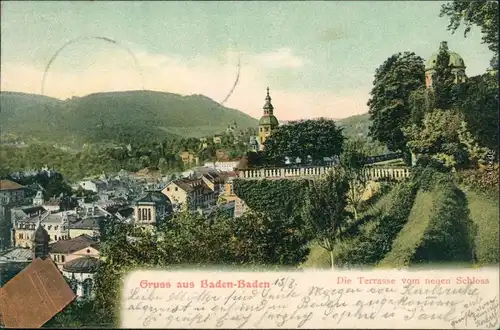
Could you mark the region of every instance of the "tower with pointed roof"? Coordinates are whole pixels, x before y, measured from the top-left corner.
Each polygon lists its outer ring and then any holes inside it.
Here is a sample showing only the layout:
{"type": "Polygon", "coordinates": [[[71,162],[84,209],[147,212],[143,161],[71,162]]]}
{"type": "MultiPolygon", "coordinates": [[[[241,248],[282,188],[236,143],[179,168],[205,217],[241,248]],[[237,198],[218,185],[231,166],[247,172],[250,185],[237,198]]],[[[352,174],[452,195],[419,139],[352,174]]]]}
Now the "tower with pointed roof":
{"type": "Polygon", "coordinates": [[[44,259],[48,258],[49,254],[49,244],[50,238],[48,233],[39,222],[37,229],[34,234],[33,254],[34,254],[33,260],[37,259],[35,258],[40,258],[44,259]]]}
{"type": "Polygon", "coordinates": [[[264,143],[271,134],[279,125],[278,119],[274,115],[274,108],[271,102],[271,98],[269,92],[269,87],[267,87],[267,94],[265,99],[265,103],[263,107],[264,112],[259,122],[259,132],[258,137],[259,151],[263,151],[264,147],[264,143]]]}

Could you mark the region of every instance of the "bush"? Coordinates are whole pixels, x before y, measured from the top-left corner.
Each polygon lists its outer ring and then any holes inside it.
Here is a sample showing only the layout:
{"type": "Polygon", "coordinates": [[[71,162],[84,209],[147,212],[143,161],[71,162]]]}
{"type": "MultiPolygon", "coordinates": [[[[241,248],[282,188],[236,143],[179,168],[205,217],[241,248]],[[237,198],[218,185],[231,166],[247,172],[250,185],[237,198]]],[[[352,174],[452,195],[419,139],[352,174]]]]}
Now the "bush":
{"type": "Polygon", "coordinates": [[[418,168],[426,169],[424,168],[432,168],[437,171],[440,172],[445,173],[450,171],[442,162],[436,159],[426,155],[422,155],[418,158],[416,166],[418,168]]]}
{"type": "Polygon", "coordinates": [[[457,184],[466,186],[475,191],[479,193],[488,195],[498,200],[499,182],[499,168],[498,163],[494,165],[489,167],[484,167],[477,169],[472,169],[456,172],[454,175],[457,184]]]}

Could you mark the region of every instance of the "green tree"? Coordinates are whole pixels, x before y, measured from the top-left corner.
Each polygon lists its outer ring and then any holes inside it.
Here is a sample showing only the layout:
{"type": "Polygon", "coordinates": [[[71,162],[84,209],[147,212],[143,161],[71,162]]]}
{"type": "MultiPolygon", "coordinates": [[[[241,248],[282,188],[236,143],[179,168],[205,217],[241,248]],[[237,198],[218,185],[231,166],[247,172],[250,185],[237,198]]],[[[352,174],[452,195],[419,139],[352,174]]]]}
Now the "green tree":
{"type": "Polygon", "coordinates": [[[390,151],[406,151],[406,139],[401,129],[407,125],[410,114],[409,97],[411,93],[421,87],[425,85],[425,79],[424,62],[422,58],[411,52],[405,52],[392,55],[376,70],[371,92],[371,96],[368,102],[370,118],[372,123],[369,130],[369,134],[372,138],[385,144],[390,151]]]}
{"type": "Polygon", "coordinates": [[[498,62],[498,42],[499,38],[498,31],[499,27],[498,14],[498,2],[494,1],[468,1],[454,0],[442,5],[440,13],[441,17],[445,16],[449,18],[448,30],[450,30],[454,34],[462,24],[465,25],[464,37],[466,37],[474,25],[481,29],[483,43],[487,44],[489,49],[494,53],[498,62]]]}
{"type": "Polygon", "coordinates": [[[451,108],[456,102],[456,94],[458,90],[455,81],[455,77],[449,64],[450,60],[450,53],[446,42],[442,42],[439,48],[433,74],[432,75],[432,87],[430,91],[431,96],[432,108],[445,109],[451,108]]]}
{"type": "Polygon", "coordinates": [[[432,108],[433,104],[432,103],[432,98],[429,92],[429,90],[426,86],[422,86],[410,93],[409,99],[410,115],[407,125],[420,125],[424,117],[425,113],[429,112],[432,108]]]}
{"type": "Polygon", "coordinates": [[[120,298],[120,283],[126,273],[136,268],[155,267],[166,269],[183,265],[194,267],[250,265],[248,266],[274,266],[279,265],[294,266],[303,261],[308,253],[306,246],[307,240],[295,223],[278,219],[272,219],[261,214],[253,213],[246,214],[241,218],[235,219],[220,210],[207,218],[197,213],[181,212],[155,229],[148,231],[128,224],[116,223],[108,232],[101,253],[105,260],[99,268],[95,277],[96,285],[95,307],[94,311],[95,319],[105,323],[117,323],[120,298]]]}
{"type": "Polygon", "coordinates": [[[336,125],[335,121],[322,118],[313,120],[306,120],[294,122],[278,127],[264,143],[264,153],[267,160],[272,163],[277,164],[282,164],[286,156],[293,161],[299,157],[304,164],[309,158],[313,164],[322,164],[324,157],[332,157],[341,153],[344,139],[341,128],[336,125]]]}
{"type": "Polygon", "coordinates": [[[329,252],[330,256],[331,267],[334,267],[334,252],[335,243],[343,239],[344,233],[343,231],[349,223],[350,216],[346,209],[348,205],[347,196],[349,188],[349,184],[344,174],[340,169],[337,173],[329,173],[325,178],[311,182],[307,192],[307,196],[304,208],[304,218],[306,219],[307,227],[310,233],[322,248],[329,252]]]}
{"type": "Polygon", "coordinates": [[[362,201],[363,195],[366,189],[367,178],[365,173],[364,160],[367,156],[367,154],[365,146],[361,140],[348,140],[341,155],[341,164],[345,172],[345,175],[349,185],[349,189],[347,194],[347,198],[349,206],[352,211],[355,220],[358,220],[358,214],[362,201]]]}
{"type": "Polygon", "coordinates": [[[498,100],[498,77],[488,74],[484,74],[479,76],[470,77],[465,85],[464,96],[459,104],[459,106],[465,116],[468,128],[473,136],[478,140],[479,145],[486,147],[492,150],[498,150],[498,109],[499,105],[498,100]]]}
{"type": "Polygon", "coordinates": [[[467,151],[469,163],[477,168],[480,165],[485,164],[488,154],[490,150],[488,148],[482,147],[478,144],[476,140],[473,136],[468,129],[466,121],[462,121],[460,128],[458,132],[458,136],[460,143],[464,146],[467,151]]]}
{"type": "Polygon", "coordinates": [[[463,117],[458,110],[452,110],[444,111],[440,109],[437,109],[424,115],[422,126],[412,125],[404,129],[404,132],[408,141],[408,145],[410,149],[417,154],[426,155],[444,163],[445,166],[451,169],[455,169],[461,167],[466,166],[468,161],[467,151],[461,143],[458,134],[461,128],[463,117]]]}

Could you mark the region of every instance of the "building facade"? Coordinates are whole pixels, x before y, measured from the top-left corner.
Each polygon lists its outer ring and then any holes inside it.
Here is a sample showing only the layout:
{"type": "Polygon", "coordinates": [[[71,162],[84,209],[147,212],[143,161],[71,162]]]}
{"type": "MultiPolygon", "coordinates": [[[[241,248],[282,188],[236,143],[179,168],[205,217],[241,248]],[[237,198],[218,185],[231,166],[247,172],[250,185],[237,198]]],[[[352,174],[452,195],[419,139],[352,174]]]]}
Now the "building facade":
{"type": "Polygon", "coordinates": [[[20,205],[24,204],[25,200],[25,194],[26,188],[18,183],[8,180],[0,180],[0,206],[13,206],[20,205]]]}
{"type": "Polygon", "coordinates": [[[82,257],[88,256],[96,258],[100,258],[100,244],[96,238],[86,235],[80,235],[80,236],[70,239],[56,242],[50,245],[50,257],[61,271],[64,264],[72,260],[82,257]]]}
{"type": "Polygon", "coordinates": [[[171,200],[165,195],[158,191],[148,191],[145,195],[136,201],[134,207],[134,217],[136,224],[141,225],[150,226],[155,225],[173,213],[173,208],[171,200]]]}

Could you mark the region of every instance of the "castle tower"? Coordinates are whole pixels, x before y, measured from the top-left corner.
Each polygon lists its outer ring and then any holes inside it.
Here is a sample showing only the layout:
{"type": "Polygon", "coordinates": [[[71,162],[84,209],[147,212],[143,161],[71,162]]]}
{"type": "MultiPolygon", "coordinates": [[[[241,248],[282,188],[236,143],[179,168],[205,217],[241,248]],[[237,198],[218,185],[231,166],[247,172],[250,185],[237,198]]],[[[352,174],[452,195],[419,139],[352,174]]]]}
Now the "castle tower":
{"type": "Polygon", "coordinates": [[[39,223],[34,235],[33,253],[34,255],[33,260],[37,259],[35,258],[40,258],[44,259],[48,258],[49,254],[49,244],[50,238],[48,233],[43,227],[40,223],[39,223]]]}
{"type": "MultiPolygon", "coordinates": [[[[449,51],[449,64],[455,77],[455,83],[461,83],[465,82],[467,78],[465,72],[466,67],[464,61],[460,55],[454,52],[449,51]]],[[[430,57],[426,63],[425,68],[425,79],[427,88],[432,87],[432,82],[433,76],[435,72],[435,67],[437,63],[438,55],[438,51],[430,57]]],[[[441,44],[441,48],[448,49],[447,42],[443,41],[441,44]]]]}
{"type": "Polygon", "coordinates": [[[267,87],[267,95],[265,99],[265,103],[263,107],[264,113],[259,122],[259,132],[258,137],[259,151],[263,151],[264,147],[264,142],[279,125],[278,121],[273,112],[274,108],[271,102],[271,98],[269,92],[269,87],[267,87]]]}

